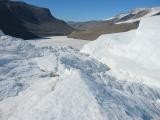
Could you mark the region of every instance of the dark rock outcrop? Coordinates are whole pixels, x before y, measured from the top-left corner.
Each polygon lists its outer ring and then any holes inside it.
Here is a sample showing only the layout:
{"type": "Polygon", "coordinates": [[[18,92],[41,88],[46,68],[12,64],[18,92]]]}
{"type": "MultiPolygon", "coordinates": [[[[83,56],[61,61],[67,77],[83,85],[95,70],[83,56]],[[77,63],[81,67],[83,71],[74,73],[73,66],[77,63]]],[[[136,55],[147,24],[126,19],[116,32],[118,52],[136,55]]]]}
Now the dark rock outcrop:
{"type": "Polygon", "coordinates": [[[61,20],[59,20],[52,16],[48,8],[43,8],[27,4],[28,3],[14,1],[4,0],[0,0],[0,17],[1,15],[0,22],[0,28],[4,33],[15,37],[19,37],[25,39],[29,39],[33,38],[44,37],[53,35],[67,35],[71,33],[74,29],[68,25],[68,24],[61,20]]]}

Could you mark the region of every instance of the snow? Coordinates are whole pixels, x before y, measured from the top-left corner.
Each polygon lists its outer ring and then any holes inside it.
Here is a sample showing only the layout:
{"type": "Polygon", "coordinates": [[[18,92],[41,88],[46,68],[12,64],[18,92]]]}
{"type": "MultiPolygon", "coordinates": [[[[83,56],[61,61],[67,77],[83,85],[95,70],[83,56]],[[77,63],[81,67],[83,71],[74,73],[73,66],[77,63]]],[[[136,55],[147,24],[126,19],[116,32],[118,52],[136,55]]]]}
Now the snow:
{"type": "Polygon", "coordinates": [[[68,36],[54,36],[52,37],[48,37],[43,39],[33,40],[28,40],[28,42],[33,44],[34,45],[43,47],[50,46],[56,47],[57,46],[62,46],[62,47],[66,46],[70,46],[72,47],[80,50],[83,46],[89,42],[90,41],[84,40],[69,38],[66,37],[68,36]]]}
{"type": "MultiPolygon", "coordinates": [[[[135,66],[134,62],[132,67],[128,60],[130,57],[134,61],[134,56],[133,58],[127,54],[124,59],[118,59],[125,53],[121,52],[126,50],[125,46],[127,46],[132,43],[135,39],[129,39],[136,35],[138,31],[131,31],[127,33],[112,34],[108,36],[109,41],[104,40],[106,35],[101,37],[102,43],[95,41],[88,44],[82,51],[87,51],[84,53],[80,52],[77,48],[69,47],[70,43],[68,40],[66,43],[59,43],[57,37],[52,39],[57,39],[55,43],[51,39],[45,40],[27,41],[4,35],[0,37],[0,108],[0,120],[141,120],[160,119],[160,106],[159,102],[160,98],[160,87],[153,87],[139,81],[135,76],[132,80],[130,76],[121,78],[118,75],[118,68],[116,75],[113,71],[117,69],[115,69],[107,63],[107,65],[103,60],[100,62],[97,55],[103,55],[99,57],[105,59],[106,55],[111,58],[111,64],[114,57],[121,62],[124,60],[128,63],[128,69],[135,66]],[[95,56],[90,56],[85,53],[91,53],[93,52],[95,56]],[[95,45],[98,48],[94,49],[95,45]]],[[[76,45],[71,42],[71,46],[76,45]]],[[[136,64],[141,64],[141,59],[140,61],[136,64]]],[[[122,70],[125,64],[122,64],[122,70]]],[[[79,41],[76,42],[79,46],[79,41]]],[[[82,47],[83,42],[80,46],[82,47]]],[[[117,68],[116,63],[115,66],[117,68]]]]}
{"type": "Polygon", "coordinates": [[[137,21],[141,21],[139,20],[149,17],[151,17],[159,13],[160,13],[160,7],[154,7],[152,8],[141,8],[135,9],[127,13],[123,13],[114,17],[115,18],[119,18],[119,19],[128,15],[133,14],[137,14],[137,13],[142,11],[146,11],[149,12],[145,15],[141,17],[134,19],[136,18],[130,18],[130,19],[126,21],[118,22],[116,24],[128,23],[132,23],[137,21]]]}
{"type": "Polygon", "coordinates": [[[159,33],[160,31],[159,23],[160,17],[158,16],[154,16],[156,17],[147,18],[143,19],[140,23],[138,30],[133,30],[128,32],[112,34],[108,35],[103,35],[96,40],[84,46],[84,47],[81,51],[84,53],[90,54],[90,55],[111,67],[115,74],[119,74],[119,77],[126,78],[126,76],[132,76],[132,78],[138,78],[141,82],[142,80],[145,84],[152,85],[158,87],[160,87],[159,75],[160,73],[160,61],[159,63],[160,56],[159,51],[160,51],[159,47],[160,45],[159,41],[160,37],[159,33]],[[126,74],[124,75],[121,74],[126,74]]]}
{"type": "Polygon", "coordinates": [[[135,53],[134,58],[138,58],[138,62],[143,63],[149,65],[154,68],[156,67],[158,68],[160,67],[160,63],[159,60],[160,56],[159,49],[160,43],[159,38],[160,40],[160,33],[159,35],[160,30],[160,26],[158,25],[160,18],[158,15],[157,17],[149,18],[147,18],[141,21],[139,28],[137,31],[135,38],[131,43],[129,46],[129,50],[133,53],[135,53]]]}
{"type": "Polygon", "coordinates": [[[54,71],[55,72],[56,67],[55,69],[56,63],[56,59],[57,61],[56,56],[52,55],[53,56],[40,57],[34,58],[33,57],[32,62],[36,63],[39,68],[40,69],[44,71],[53,72],[54,71]]]}

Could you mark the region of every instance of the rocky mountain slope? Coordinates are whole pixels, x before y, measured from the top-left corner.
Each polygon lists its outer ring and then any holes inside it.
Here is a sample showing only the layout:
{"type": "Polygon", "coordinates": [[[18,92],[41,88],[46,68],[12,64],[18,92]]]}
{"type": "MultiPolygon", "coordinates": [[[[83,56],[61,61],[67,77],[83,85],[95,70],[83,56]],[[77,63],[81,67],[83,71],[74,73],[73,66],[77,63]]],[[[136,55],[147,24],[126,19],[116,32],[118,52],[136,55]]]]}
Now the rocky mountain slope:
{"type": "Polygon", "coordinates": [[[67,35],[71,33],[74,29],[68,25],[68,24],[61,20],[59,20],[51,15],[49,9],[35,6],[22,2],[18,1],[1,0],[0,3],[0,16],[2,16],[0,20],[0,28],[4,33],[12,36],[19,37],[25,39],[35,38],[40,37],[55,35],[67,35]]]}
{"type": "Polygon", "coordinates": [[[97,21],[79,22],[69,22],[69,24],[73,27],[77,29],[79,29],[79,31],[76,31],[71,34],[70,37],[90,40],[94,40],[100,36],[100,35],[105,34],[116,33],[121,32],[125,32],[134,29],[138,28],[139,22],[142,18],[157,15],[159,15],[160,11],[160,8],[158,7],[154,7],[156,8],[141,8],[137,9],[124,13],[120,14],[106,20],[101,21],[97,21]]]}

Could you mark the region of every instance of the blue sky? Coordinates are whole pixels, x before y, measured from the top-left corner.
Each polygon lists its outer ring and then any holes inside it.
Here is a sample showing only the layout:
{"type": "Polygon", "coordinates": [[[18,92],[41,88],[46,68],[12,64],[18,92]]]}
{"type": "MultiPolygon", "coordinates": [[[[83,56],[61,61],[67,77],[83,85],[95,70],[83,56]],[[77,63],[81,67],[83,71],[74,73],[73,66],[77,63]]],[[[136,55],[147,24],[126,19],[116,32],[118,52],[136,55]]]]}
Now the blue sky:
{"type": "Polygon", "coordinates": [[[81,21],[96,20],[105,19],[117,14],[121,12],[124,12],[135,8],[144,7],[149,7],[160,6],[160,0],[21,0],[28,3],[43,7],[49,8],[54,16],[60,19],[62,19],[68,21],[81,21]]]}

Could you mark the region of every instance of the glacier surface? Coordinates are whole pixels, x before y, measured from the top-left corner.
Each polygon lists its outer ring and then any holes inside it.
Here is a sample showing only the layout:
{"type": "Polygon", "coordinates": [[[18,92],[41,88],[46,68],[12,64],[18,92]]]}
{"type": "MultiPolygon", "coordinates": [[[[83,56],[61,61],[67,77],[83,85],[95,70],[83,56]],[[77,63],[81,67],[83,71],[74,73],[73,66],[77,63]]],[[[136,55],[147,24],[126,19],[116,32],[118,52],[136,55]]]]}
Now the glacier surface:
{"type": "MultiPolygon", "coordinates": [[[[135,66],[134,62],[130,63],[129,58],[132,62],[136,57],[129,56],[127,50],[125,59],[120,59],[128,44],[132,43],[132,38],[136,35],[136,31],[131,31],[126,34],[124,33],[110,35],[110,41],[102,40],[102,44],[96,41],[90,43],[83,48],[83,53],[78,50],[71,47],[56,47],[50,46],[44,47],[40,46],[36,46],[26,41],[8,36],[0,32],[0,120],[152,120],[152,119],[156,120],[160,119],[160,88],[151,86],[140,81],[135,77],[119,77],[117,73],[124,75],[125,74],[120,72],[114,73],[116,69],[119,71],[118,66],[113,67],[113,63],[114,58],[119,59],[118,64],[125,60],[129,63],[127,64],[123,63],[122,67],[128,65],[127,70],[131,67],[135,66]],[[105,62],[107,54],[110,58],[109,62],[105,62]],[[116,41],[116,39],[120,39],[122,41],[116,41]],[[97,48],[95,48],[97,43],[97,48]]],[[[141,58],[136,65],[142,63],[141,58]]],[[[134,49],[130,48],[132,52],[134,49]]],[[[147,61],[149,62],[153,59],[147,61]]]]}
{"type": "Polygon", "coordinates": [[[160,52],[159,54],[160,48],[160,28],[159,24],[160,18],[159,16],[153,16],[155,17],[146,18],[141,21],[138,29],[137,30],[133,30],[128,32],[105,35],[100,36],[98,39],[84,46],[84,48],[80,51],[89,55],[97,59],[103,63],[108,65],[112,70],[112,72],[121,78],[125,79],[132,78],[137,78],[138,80],[139,81],[144,83],[150,86],[153,86],[160,87],[160,60],[159,62],[160,56],[160,52]]]}

